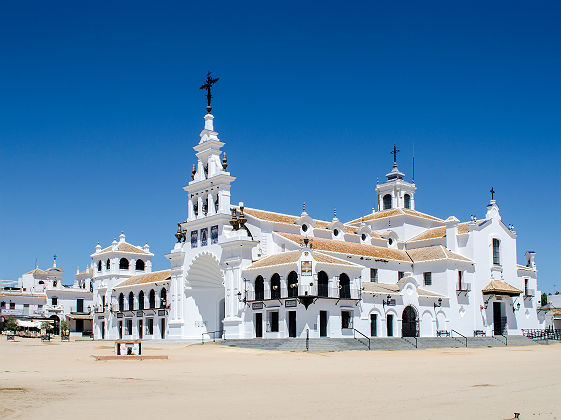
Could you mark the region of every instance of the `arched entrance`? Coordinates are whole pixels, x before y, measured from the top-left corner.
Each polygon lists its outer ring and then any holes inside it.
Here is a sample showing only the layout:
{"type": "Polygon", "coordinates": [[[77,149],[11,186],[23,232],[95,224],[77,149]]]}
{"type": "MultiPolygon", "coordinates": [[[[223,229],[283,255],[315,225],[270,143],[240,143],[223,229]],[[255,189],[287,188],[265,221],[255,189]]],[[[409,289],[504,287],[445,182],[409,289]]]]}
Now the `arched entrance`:
{"type": "Polygon", "coordinates": [[[193,261],[189,268],[186,278],[186,296],[185,317],[193,320],[193,329],[186,329],[185,335],[200,338],[202,333],[210,333],[210,337],[221,337],[223,329],[223,322],[225,315],[225,299],[224,276],[220,269],[219,263],[215,256],[205,252],[197,256],[193,261]]]}
{"type": "Polygon", "coordinates": [[[417,329],[418,323],[417,312],[413,307],[409,305],[404,310],[402,316],[402,337],[414,337],[418,336],[418,327],[417,329]]]}

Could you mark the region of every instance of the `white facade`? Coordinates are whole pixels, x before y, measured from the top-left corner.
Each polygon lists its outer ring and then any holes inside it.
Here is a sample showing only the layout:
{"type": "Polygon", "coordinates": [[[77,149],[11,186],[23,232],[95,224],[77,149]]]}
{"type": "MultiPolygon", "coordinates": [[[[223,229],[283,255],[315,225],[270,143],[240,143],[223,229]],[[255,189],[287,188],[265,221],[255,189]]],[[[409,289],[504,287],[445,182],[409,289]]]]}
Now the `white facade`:
{"type": "Polygon", "coordinates": [[[544,326],[537,314],[539,295],[534,252],[528,252],[522,266],[516,262],[516,231],[502,222],[497,203],[493,200],[487,205],[484,218],[461,223],[454,217],[444,219],[418,212],[415,207],[416,184],[407,182],[395,163],[385,182],[376,184],[377,211],[346,223],[340,222],[335,215],[331,221],[314,220],[304,209],[300,215],[289,215],[231,205],[230,186],[235,179],[227,170],[227,160],[213,123],[214,116],[208,113],[197,145],[191,181],[184,189],[187,193],[187,219],[179,225],[176,244],[168,255],[171,269],[151,274],[150,261],[152,254],[124,253],[115,240],[112,247],[93,253],[94,303],[101,310],[94,319],[95,338],[150,338],[199,339],[205,335],[239,338],[321,337],[351,337],[354,329],[371,336],[434,336],[445,331],[471,336],[475,334],[521,334],[522,330],[544,326]],[[145,258],[145,274],[117,269],[116,264],[126,254],[132,259],[145,258]],[[155,302],[144,301],[152,291],[157,295],[155,302]],[[129,323],[125,335],[119,322],[129,323]],[[130,295],[134,305],[125,308],[130,295]],[[155,327],[148,335],[147,322],[155,327]],[[119,306],[121,293],[127,302],[119,306]],[[107,257],[111,268],[104,269],[107,257]]]}
{"type": "Polygon", "coordinates": [[[51,320],[56,327],[59,322],[65,320],[69,322],[71,333],[91,333],[92,325],[91,311],[93,304],[92,298],[93,292],[93,287],[88,269],[81,273],[78,271],[73,286],[65,286],[62,282],[63,270],[56,266],[56,257],[53,266],[45,270],[37,268],[23,274],[18,280],[17,287],[0,290],[0,316],[12,316],[21,319],[51,320]]]}

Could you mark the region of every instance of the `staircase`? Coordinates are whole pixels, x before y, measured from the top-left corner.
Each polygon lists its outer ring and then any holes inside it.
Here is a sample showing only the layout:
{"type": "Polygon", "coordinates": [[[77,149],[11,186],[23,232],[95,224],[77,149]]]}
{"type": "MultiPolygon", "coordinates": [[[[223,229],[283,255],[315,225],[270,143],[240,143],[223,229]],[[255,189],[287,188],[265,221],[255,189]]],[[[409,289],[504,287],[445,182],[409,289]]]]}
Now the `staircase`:
{"type": "MultiPolygon", "coordinates": [[[[306,351],[306,340],[301,338],[286,338],[284,339],[230,339],[216,343],[220,345],[244,348],[251,348],[263,350],[294,351],[306,351]]],[[[368,349],[364,342],[351,338],[310,338],[309,343],[309,352],[327,352],[357,350],[363,351],[368,349]]],[[[385,337],[378,338],[374,337],[370,340],[371,350],[415,350],[415,338],[385,337]]],[[[417,349],[442,348],[465,348],[465,340],[451,337],[417,337],[417,349]]],[[[468,347],[504,347],[504,337],[488,337],[468,337],[468,347]]],[[[508,336],[508,346],[532,345],[537,344],[525,336],[508,336]]]]}

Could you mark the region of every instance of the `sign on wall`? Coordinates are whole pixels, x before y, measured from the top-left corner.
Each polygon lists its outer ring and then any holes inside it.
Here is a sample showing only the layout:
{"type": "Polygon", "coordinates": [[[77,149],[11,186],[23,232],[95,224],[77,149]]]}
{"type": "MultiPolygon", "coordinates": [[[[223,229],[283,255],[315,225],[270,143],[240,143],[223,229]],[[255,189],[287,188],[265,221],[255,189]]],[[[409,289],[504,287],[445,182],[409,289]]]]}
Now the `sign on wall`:
{"type": "Polygon", "coordinates": [[[286,300],[285,303],[285,307],[290,307],[292,308],[297,306],[297,301],[296,299],[292,299],[290,300],[286,300]]]}
{"type": "Polygon", "coordinates": [[[302,261],[301,264],[301,275],[304,276],[311,276],[312,274],[312,262],[310,261],[302,261]]]}
{"type": "Polygon", "coordinates": [[[123,318],[123,313],[117,313],[117,318],[123,318]]]}
{"type": "Polygon", "coordinates": [[[216,225],[211,227],[211,244],[217,244],[218,242],[218,225],[216,225]]]}
{"type": "Polygon", "coordinates": [[[256,302],[252,303],[252,309],[254,310],[263,309],[263,302],[256,302]]]}
{"type": "Polygon", "coordinates": [[[141,311],[137,311],[136,315],[138,316],[136,317],[141,317],[143,316],[143,312],[141,311]]]}
{"type": "Polygon", "coordinates": [[[166,312],[166,311],[161,309],[159,310],[158,311],[158,316],[165,316],[166,312]]]}
{"type": "Polygon", "coordinates": [[[208,229],[209,228],[204,228],[202,229],[201,230],[201,246],[205,246],[207,245],[208,229]]]}
{"type": "Polygon", "coordinates": [[[191,232],[191,248],[195,248],[197,247],[198,237],[198,231],[196,230],[192,231],[191,232]]]}

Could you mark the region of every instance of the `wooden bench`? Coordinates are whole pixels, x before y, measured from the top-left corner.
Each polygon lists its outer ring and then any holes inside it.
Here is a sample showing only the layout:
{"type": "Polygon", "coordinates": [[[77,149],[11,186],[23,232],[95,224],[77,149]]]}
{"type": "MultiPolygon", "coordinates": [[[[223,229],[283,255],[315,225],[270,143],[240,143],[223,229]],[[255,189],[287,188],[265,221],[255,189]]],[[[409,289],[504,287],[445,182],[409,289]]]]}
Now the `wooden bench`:
{"type": "Polygon", "coordinates": [[[7,341],[15,341],[15,334],[7,334],[7,341]]]}
{"type": "Polygon", "coordinates": [[[43,335],[41,336],[41,340],[42,342],[47,341],[51,342],[50,341],[50,335],[46,334],[48,335],[43,335]]]}
{"type": "Polygon", "coordinates": [[[486,335],[485,331],[481,330],[474,330],[474,337],[485,337],[486,335]]]}
{"type": "Polygon", "coordinates": [[[437,333],[437,337],[441,337],[445,336],[446,337],[450,337],[450,332],[446,330],[438,330],[437,333]]]}

